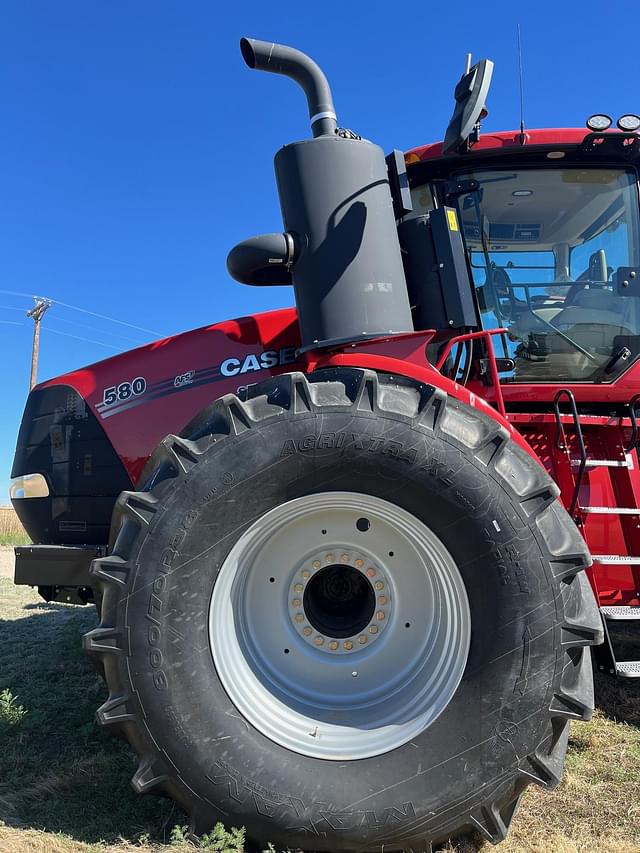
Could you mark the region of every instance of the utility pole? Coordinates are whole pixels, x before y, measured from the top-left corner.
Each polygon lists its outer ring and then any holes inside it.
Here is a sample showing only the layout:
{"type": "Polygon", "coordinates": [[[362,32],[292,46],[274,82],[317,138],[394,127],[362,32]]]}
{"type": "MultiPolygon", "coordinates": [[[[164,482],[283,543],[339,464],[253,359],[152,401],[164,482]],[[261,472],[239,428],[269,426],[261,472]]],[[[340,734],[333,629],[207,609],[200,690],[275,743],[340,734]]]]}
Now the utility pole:
{"type": "Polygon", "coordinates": [[[30,391],[35,386],[37,379],[37,371],[39,351],[40,333],[40,326],[42,318],[47,310],[52,306],[51,300],[40,297],[34,297],[35,305],[26,315],[34,320],[34,331],[32,351],[30,386],[30,391]]]}

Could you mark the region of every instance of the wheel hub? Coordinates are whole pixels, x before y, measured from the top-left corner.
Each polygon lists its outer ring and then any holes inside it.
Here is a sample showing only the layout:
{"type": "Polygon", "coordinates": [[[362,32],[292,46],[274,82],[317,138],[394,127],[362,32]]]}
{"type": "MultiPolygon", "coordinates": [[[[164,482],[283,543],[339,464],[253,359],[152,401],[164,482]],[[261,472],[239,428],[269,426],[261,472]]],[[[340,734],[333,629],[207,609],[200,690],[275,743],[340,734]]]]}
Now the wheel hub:
{"type": "Polygon", "coordinates": [[[379,639],[389,622],[392,603],[389,581],[383,569],[374,563],[373,559],[359,551],[354,552],[344,547],[336,546],[322,551],[303,561],[302,565],[294,574],[289,593],[289,614],[293,628],[303,641],[325,652],[336,655],[353,653],[379,639]]]}
{"type": "Polygon", "coordinates": [[[450,701],[464,672],[470,639],[470,613],[465,587],[454,561],[442,542],[425,524],[405,510],[378,497],[351,492],[324,492],[289,501],[267,512],[244,532],[225,559],[215,584],[210,606],[209,637],[214,665],[233,704],[254,727],[285,748],[311,757],[345,761],[380,755],[406,743],[432,723],[450,701]]]}

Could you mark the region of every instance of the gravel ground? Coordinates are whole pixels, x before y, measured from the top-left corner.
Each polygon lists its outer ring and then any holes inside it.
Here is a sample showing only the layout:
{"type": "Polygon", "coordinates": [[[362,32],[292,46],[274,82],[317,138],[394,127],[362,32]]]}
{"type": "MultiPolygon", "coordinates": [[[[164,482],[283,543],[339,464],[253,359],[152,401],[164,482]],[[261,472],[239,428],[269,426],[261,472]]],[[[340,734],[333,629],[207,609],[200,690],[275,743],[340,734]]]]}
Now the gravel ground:
{"type": "Polygon", "coordinates": [[[5,577],[12,578],[14,569],[14,551],[13,547],[5,546],[0,546],[0,577],[5,577]]]}

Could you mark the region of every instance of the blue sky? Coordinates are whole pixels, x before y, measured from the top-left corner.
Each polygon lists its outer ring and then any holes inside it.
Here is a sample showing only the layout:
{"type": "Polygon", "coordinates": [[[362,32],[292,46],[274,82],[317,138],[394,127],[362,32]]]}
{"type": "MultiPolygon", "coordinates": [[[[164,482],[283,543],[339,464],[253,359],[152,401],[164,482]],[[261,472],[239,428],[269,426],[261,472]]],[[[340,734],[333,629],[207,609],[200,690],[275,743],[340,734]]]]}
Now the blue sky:
{"type": "MultiPolygon", "coordinates": [[[[640,17],[633,4],[610,0],[597,20],[583,5],[538,2],[524,9],[513,3],[324,3],[204,2],[61,0],[0,3],[0,290],[45,296],[132,324],[120,325],[55,304],[43,323],[39,379],[46,379],[153,338],[133,325],[165,335],[237,315],[292,304],[288,288],[254,289],[234,284],[225,271],[226,253],[239,238],[282,229],[271,160],[281,144],[308,136],[304,96],[292,82],[246,69],[237,44],[243,34],[293,45],[311,54],[323,67],[332,85],[340,123],[379,143],[387,152],[441,139],[452,109],[453,90],[468,52],[496,61],[485,131],[516,128],[519,108],[516,68],[516,24],[521,23],[525,68],[525,116],[528,127],[580,126],[592,112],[638,112],[637,56],[632,39],[640,17]]],[[[28,298],[0,292],[0,503],[5,502],[10,465],[28,382],[32,327],[23,314],[31,305],[28,298]]]]}

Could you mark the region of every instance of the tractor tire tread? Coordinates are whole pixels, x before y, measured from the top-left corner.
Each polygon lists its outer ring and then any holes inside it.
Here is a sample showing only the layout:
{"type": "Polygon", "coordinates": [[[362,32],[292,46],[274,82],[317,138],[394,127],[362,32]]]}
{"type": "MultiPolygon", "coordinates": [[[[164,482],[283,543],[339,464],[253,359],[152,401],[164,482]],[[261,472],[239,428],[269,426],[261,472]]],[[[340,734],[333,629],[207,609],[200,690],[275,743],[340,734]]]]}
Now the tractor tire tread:
{"type": "Polygon", "coordinates": [[[131,784],[138,793],[162,793],[172,797],[191,814],[193,832],[201,831],[203,803],[187,794],[189,789],[157,747],[123,682],[117,659],[128,655],[128,638],[118,623],[119,604],[126,598],[130,574],[129,562],[137,539],[163,510],[161,501],[172,492],[167,486],[175,478],[185,477],[212,445],[238,436],[263,420],[280,417],[286,412],[362,411],[384,413],[385,417],[412,421],[415,427],[435,433],[447,442],[470,449],[476,460],[519,503],[526,518],[533,518],[545,542],[555,588],[559,620],[558,633],[565,659],[549,708],[548,733],[535,750],[521,760],[509,779],[494,787],[483,806],[460,816],[460,826],[452,838],[474,831],[495,845],[504,839],[527,784],[533,783],[551,790],[560,782],[571,720],[589,720],[593,709],[593,686],[589,646],[602,641],[602,624],[584,570],[591,562],[584,540],[558,500],[559,489],[540,464],[510,438],[509,430],[479,409],[462,404],[429,384],[355,368],[329,368],[307,375],[300,373],[282,374],[250,389],[246,400],[229,393],[212,403],[187,426],[181,435],[168,435],[152,454],[141,477],[141,491],[121,493],[113,517],[111,555],[93,561],[90,574],[103,597],[101,626],[84,636],[84,649],[101,662],[110,694],[96,714],[98,723],[127,738],[141,759],[131,784]]]}

